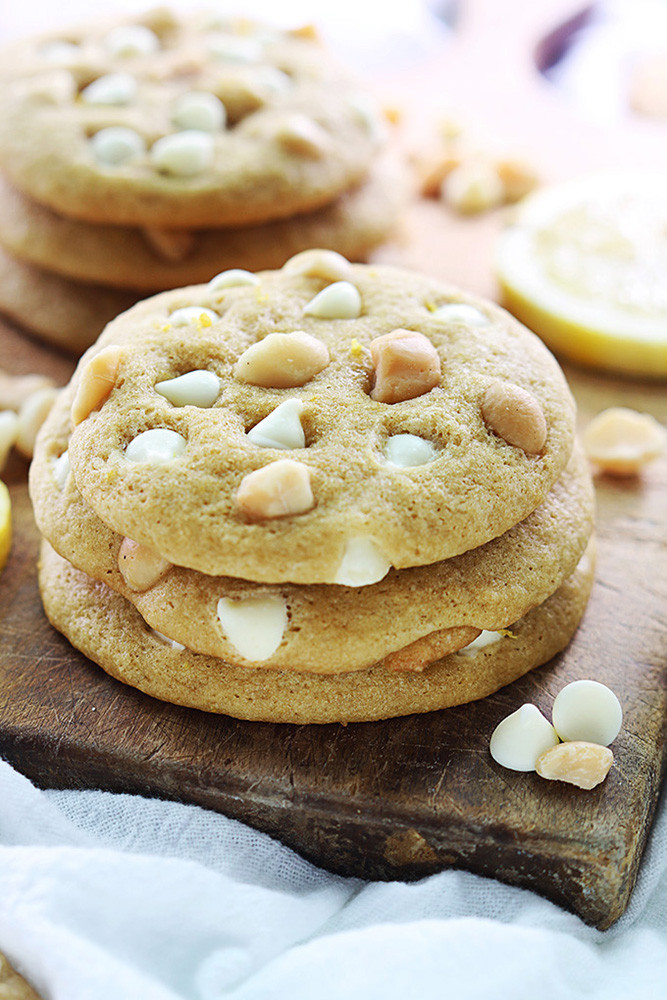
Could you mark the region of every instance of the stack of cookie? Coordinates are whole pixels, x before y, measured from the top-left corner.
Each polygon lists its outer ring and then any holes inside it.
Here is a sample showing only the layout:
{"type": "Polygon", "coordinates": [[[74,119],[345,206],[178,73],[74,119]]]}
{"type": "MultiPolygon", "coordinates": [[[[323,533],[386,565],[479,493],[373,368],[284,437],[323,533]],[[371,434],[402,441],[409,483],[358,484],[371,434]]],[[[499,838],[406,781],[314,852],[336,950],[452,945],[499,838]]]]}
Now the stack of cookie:
{"type": "Polygon", "coordinates": [[[280,270],[251,274],[231,269],[204,285],[164,292],[135,306],[110,324],[84,357],[40,432],[31,471],[31,494],[43,542],[39,583],[47,616],[73,644],[115,677],[163,700],[247,719],[298,722],[370,720],[438,709],[485,696],[547,660],[567,644],[583,613],[592,581],[593,497],[590,476],[575,437],[575,407],[559,366],[538,339],[500,308],[417,274],[390,267],[351,264],[333,251],[313,250],[297,254],[280,270]]]}
{"type": "Polygon", "coordinates": [[[17,43],[2,54],[3,107],[0,124],[0,309],[34,332],[79,353],[93,342],[109,320],[147,293],[204,281],[225,268],[279,268],[290,255],[312,246],[327,246],[360,261],[390,233],[408,194],[402,166],[389,146],[384,121],[370,94],[336,64],[310,29],[280,31],[245,20],[201,15],[177,16],[161,9],[124,23],[107,21],[17,43]]]}

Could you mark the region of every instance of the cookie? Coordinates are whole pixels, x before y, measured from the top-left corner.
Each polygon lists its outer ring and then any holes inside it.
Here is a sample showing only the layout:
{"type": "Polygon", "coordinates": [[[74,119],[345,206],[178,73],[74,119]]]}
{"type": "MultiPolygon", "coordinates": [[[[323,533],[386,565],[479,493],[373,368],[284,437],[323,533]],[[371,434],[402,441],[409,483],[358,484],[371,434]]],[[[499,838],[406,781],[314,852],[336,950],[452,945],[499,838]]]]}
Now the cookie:
{"type": "Polygon", "coordinates": [[[343,193],[333,202],[315,211],[266,224],[233,229],[179,230],[95,225],[62,216],[24,196],[0,176],[0,244],[20,260],[72,279],[117,287],[152,291],[208,281],[215,274],[230,267],[254,270],[280,267],[293,254],[314,246],[328,247],[356,260],[363,259],[390,234],[408,197],[408,181],[403,166],[395,156],[383,155],[360,184],[343,193]]]}
{"type": "Polygon", "coordinates": [[[14,259],[0,248],[0,311],[28,331],[46,341],[73,354],[79,355],[95,341],[108,322],[137,301],[138,295],[125,291],[71,281],[14,259]]]}
{"type": "Polygon", "coordinates": [[[497,538],[541,504],[567,466],[574,442],[574,403],[559,366],[539,340],[499,307],[464,294],[436,280],[396,268],[353,265],[336,255],[313,251],[291,259],[279,272],[221,274],[209,284],[163,293],[139,304],[113,322],[81,362],[68,393],[76,421],[68,449],[76,487],[103,522],[181,567],[260,582],[329,583],[357,586],[379,581],[388,571],[442,561],[497,538]]]}
{"type": "MultiPolygon", "coordinates": [[[[156,559],[107,527],[81,498],[69,469],[67,447],[70,431],[68,396],[63,392],[43,428],[30,472],[30,488],[38,529],[60,555],[91,577],[104,582],[135,606],[149,626],[194,651],[250,667],[258,665],[250,644],[233,642],[234,613],[240,621],[246,608],[258,611],[262,601],[270,624],[272,608],[279,616],[271,650],[261,646],[261,667],[329,674],[359,669],[393,656],[389,669],[419,669],[436,657],[444,642],[466,644],[481,630],[503,629],[548,598],[573,571],[586,546],[593,527],[594,497],[588,465],[578,445],[567,468],[544,501],[531,515],[496,539],[456,557],[430,565],[388,573],[382,581],[359,589],[332,585],[261,585],[234,578],[208,576],[156,559]],[[474,629],[472,634],[451,635],[451,631],[474,629]]],[[[257,617],[252,638],[259,636],[261,622],[257,617]]]]}
{"type": "Polygon", "coordinates": [[[298,723],[316,723],[370,721],[449,707],[485,697],[547,661],[567,645],[584,613],[594,574],[592,543],[574,572],[548,600],[528,612],[512,629],[512,636],[496,636],[495,641],[458,651],[431,664],[421,672],[392,672],[381,666],[344,674],[327,676],[257,668],[234,667],[223,660],[180,649],[150,630],[135,607],[102,583],[92,580],[60,557],[43,542],[39,573],[41,591],[48,620],[74,645],[114,677],[150,695],[169,702],[250,720],[298,723]]]}
{"type": "Polygon", "coordinates": [[[161,8],[135,20],[107,21],[17,43],[3,51],[3,96],[0,108],[0,165],[18,189],[59,213],[95,223],[180,228],[248,225],[313,210],[331,201],[364,176],[383,139],[382,121],[369,96],[307,32],[283,32],[245,20],[175,15],[161,8]]]}

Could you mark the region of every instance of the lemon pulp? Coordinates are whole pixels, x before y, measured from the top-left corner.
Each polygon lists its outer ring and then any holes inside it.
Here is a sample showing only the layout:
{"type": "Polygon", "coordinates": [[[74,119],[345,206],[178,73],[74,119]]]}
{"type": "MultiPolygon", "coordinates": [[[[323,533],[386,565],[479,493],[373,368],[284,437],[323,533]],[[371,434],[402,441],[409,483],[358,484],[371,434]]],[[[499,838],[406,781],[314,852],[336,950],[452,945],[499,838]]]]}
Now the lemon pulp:
{"type": "Polygon", "coordinates": [[[522,201],[497,243],[495,265],[503,305],[540,336],[556,353],[590,366],[644,376],[663,377],[667,375],[667,180],[658,174],[626,171],[585,176],[538,190],[522,201]]]}
{"type": "Polygon", "coordinates": [[[7,561],[11,545],[11,503],[8,490],[4,483],[0,480],[0,569],[2,569],[7,561]]]}

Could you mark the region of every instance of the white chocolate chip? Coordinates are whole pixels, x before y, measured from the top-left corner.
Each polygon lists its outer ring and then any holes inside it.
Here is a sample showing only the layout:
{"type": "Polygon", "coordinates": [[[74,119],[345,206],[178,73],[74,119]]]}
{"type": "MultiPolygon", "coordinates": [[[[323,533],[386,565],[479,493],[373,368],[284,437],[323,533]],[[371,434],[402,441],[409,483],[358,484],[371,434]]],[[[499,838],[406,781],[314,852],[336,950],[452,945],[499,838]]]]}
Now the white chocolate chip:
{"type": "Polygon", "coordinates": [[[45,44],[39,51],[39,55],[46,60],[53,63],[70,63],[78,59],[80,52],[79,46],[73,43],[62,40],[57,40],[45,44]]]}
{"type": "Polygon", "coordinates": [[[373,539],[365,536],[358,536],[349,539],[335,577],[332,583],[353,587],[360,587],[370,585],[379,581],[384,578],[391,568],[391,563],[379,546],[373,539]]]}
{"type": "Polygon", "coordinates": [[[437,454],[437,450],[431,442],[415,435],[405,433],[394,435],[388,438],[385,446],[384,453],[388,464],[401,468],[405,468],[419,466],[433,461],[437,454]]]}
{"type": "Polygon", "coordinates": [[[361,315],[362,303],[361,296],[356,286],[348,281],[336,281],[320,291],[304,308],[304,314],[327,319],[350,319],[357,318],[361,315]]]}
{"type": "Polygon", "coordinates": [[[289,334],[271,333],[247,349],[239,358],[234,369],[234,376],[241,381],[255,385],[274,388],[285,388],[302,386],[329,364],[329,353],[325,344],[303,331],[295,331],[289,334]]]}
{"type": "Polygon", "coordinates": [[[163,633],[149,627],[150,633],[161,643],[169,646],[177,652],[181,652],[185,650],[185,645],[169,637],[163,633]]]}
{"type": "Polygon", "coordinates": [[[172,564],[158,553],[146,546],[126,537],[121,542],[118,555],[118,568],[125,582],[130,589],[136,592],[144,592],[156,584],[170,569],[172,564]]]}
{"type": "Polygon", "coordinates": [[[490,743],[490,753],[494,760],[502,766],[512,770],[529,772],[536,769],[537,758],[546,750],[558,744],[558,737],[555,730],[534,704],[524,704],[523,706],[500,722],[493,732],[490,743]]]}
{"type": "Polygon", "coordinates": [[[287,608],[285,600],[278,596],[259,596],[236,600],[225,598],[220,599],[217,606],[217,614],[225,636],[241,657],[252,662],[261,662],[270,658],[280,646],[287,623],[287,608]]]}
{"type": "Polygon", "coordinates": [[[281,146],[289,152],[299,155],[314,158],[323,157],[331,147],[331,138],[324,128],[307,115],[299,113],[295,113],[285,118],[280,124],[276,132],[276,137],[281,146]]]}
{"type": "Polygon", "coordinates": [[[251,520],[258,520],[297,515],[307,512],[315,505],[310,482],[310,471],[307,466],[292,459],[280,459],[243,476],[236,495],[236,503],[242,513],[251,520]]]}
{"type": "Polygon", "coordinates": [[[103,41],[109,55],[120,58],[125,58],[150,55],[158,51],[160,47],[160,43],[156,34],[144,25],[120,25],[110,31],[103,41]]]}
{"type": "Polygon", "coordinates": [[[370,395],[372,399],[382,403],[392,404],[415,398],[429,392],[439,384],[441,377],[441,364],[439,355],[430,340],[421,333],[400,328],[375,338],[369,345],[375,371],[375,382],[370,395]]]}
{"type": "Polygon", "coordinates": [[[125,73],[111,73],[103,76],[94,81],[81,92],[81,100],[88,105],[117,106],[129,105],[136,97],[137,91],[137,81],[132,75],[125,73]]]}
{"type": "Polygon", "coordinates": [[[220,379],[214,373],[207,370],[194,370],[169,380],[164,380],[155,384],[155,390],[175,406],[194,406],[204,408],[211,407],[218,397],[220,390],[220,379]]]}
{"type": "Polygon", "coordinates": [[[563,781],[588,790],[594,788],[605,779],[613,763],[613,753],[606,747],[583,741],[573,741],[560,744],[543,752],[538,758],[536,764],[537,774],[546,779],[563,781]]]}
{"type": "Polygon", "coordinates": [[[612,475],[633,475],[639,472],[644,465],[658,457],[664,451],[667,438],[665,430],[651,415],[623,407],[611,407],[599,413],[584,430],[582,438],[587,457],[603,471],[612,475]]]}
{"type": "Polygon", "coordinates": [[[562,740],[573,741],[584,741],[607,746],[617,737],[622,725],[622,708],[616,695],[605,685],[592,680],[579,680],[566,685],[555,698],[552,711],[552,719],[554,727],[562,740]]]}
{"type": "Polygon", "coordinates": [[[69,453],[66,449],[60,456],[53,461],[53,476],[60,490],[64,490],[71,468],[69,453]]]}
{"type": "Polygon", "coordinates": [[[211,279],[208,284],[209,291],[216,292],[230,287],[245,286],[255,286],[260,284],[260,280],[258,276],[248,270],[240,269],[229,269],[218,274],[211,279]]]}
{"type": "Polygon", "coordinates": [[[172,121],[179,129],[192,129],[207,132],[217,132],[224,128],[226,121],[226,108],[220,99],[212,93],[194,91],[182,95],[177,99],[172,108],[172,121]]]}
{"type": "Polygon", "coordinates": [[[464,655],[474,655],[480,650],[499,641],[504,637],[502,632],[486,630],[482,630],[479,636],[460,650],[460,653],[464,655]]]}
{"type": "Polygon", "coordinates": [[[263,47],[259,39],[246,36],[242,37],[228,34],[222,34],[208,37],[207,48],[212,57],[228,62],[243,63],[259,62],[263,55],[263,47]]]}
{"type": "Polygon", "coordinates": [[[120,126],[112,126],[100,130],[91,137],[90,144],[95,159],[103,165],[118,166],[139,158],[145,154],[146,148],[145,142],[142,136],[132,129],[120,126]]]}
{"type": "Polygon", "coordinates": [[[128,444],[125,453],[125,458],[132,462],[149,462],[153,464],[164,464],[171,461],[184,453],[186,446],[186,439],[177,432],[164,428],[156,428],[141,433],[128,444]]]}
{"type": "Polygon", "coordinates": [[[197,324],[206,326],[219,320],[220,316],[214,311],[208,308],[201,306],[190,306],[177,309],[169,315],[169,322],[174,326],[186,326],[192,324],[197,324]]]}
{"type": "Polygon", "coordinates": [[[266,417],[249,430],[247,436],[252,443],[260,447],[283,449],[296,449],[305,447],[305,435],[299,418],[303,410],[303,402],[299,399],[293,398],[286,400],[280,404],[266,417]]]}
{"type": "Polygon", "coordinates": [[[52,387],[46,387],[36,391],[29,396],[19,410],[17,434],[15,445],[18,451],[26,457],[31,458],[33,454],[36,438],[40,428],[46,419],[58,395],[58,390],[52,387]]]}
{"type": "Polygon", "coordinates": [[[191,129],[164,136],[156,141],[150,151],[151,162],[158,171],[175,176],[194,176],[203,172],[212,165],[214,157],[214,139],[210,133],[191,129]]]}
{"type": "Polygon", "coordinates": [[[16,441],[18,434],[18,425],[19,423],[17,414],[11,410],[0,411],[0,472],[4,469],[10,452],[16,441]]]}
{"type": "Polygon", "coordinates": [[[348,280],[351,275],[352,267],[349,261],[343,256],[335,251],[323,249],[310,249],[301,252],[290,258],[283,266],[283,271],[287,273],[319,278],[332,282],[348,280]]]}
{"type": "Polygon", "coordinates": [[[351,97],[349,101],[350,106],[357,119],[361,124],[371,139],[376,143],[385,140],[387,135],[387,129],[385,121],[377,105],[369,95],[365,93],[358,92],[351,97]]]}
{"type": "Polygon", "coordinates": [[[466,303],[448,303],[442,305],[435,310],[432,315],[434,319],[442,320],[448,323],[459,323],[471,326],[482,326],[490,324],[489,318],[478,309],[466,303]]]}
{"type": "Polygon", "coordinates": [[[294,85],[290,76],[281,70],[271,66],[259,66],[253,75],[253,82],[258,93],[264,98],[278,98],[286,95],[290,93],[294,85]]]}
{"type": "Polygon", "coordinates": [[[117,345],[110,345],[92,357],[85,365],[79,375],[79,379],[71,409],[71,417],[72,425],[76,426],[88,417],[92,411],[101,407],[107,399],[115,385],[122,356],[122,348],[117,345]]]}

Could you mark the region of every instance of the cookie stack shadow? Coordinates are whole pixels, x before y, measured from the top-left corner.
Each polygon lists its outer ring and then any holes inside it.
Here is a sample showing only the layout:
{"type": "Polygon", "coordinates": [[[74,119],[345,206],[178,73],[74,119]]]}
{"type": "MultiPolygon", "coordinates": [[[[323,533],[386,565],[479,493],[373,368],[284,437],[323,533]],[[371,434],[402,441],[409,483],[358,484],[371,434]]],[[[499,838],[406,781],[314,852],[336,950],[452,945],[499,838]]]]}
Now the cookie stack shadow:
{"type": "Polygon", "coordinates": [[[302,723],[366,721],[440,709],[484,697],[547,661],[567,646],[584,612],[593,580],[593,493],[589,469],[575,435],[575,407],[561,370],[541,342],[500,308],[424,276],[394,268],[350,263],[331,251],[311,250],[289,260],[281,269],[251,275],[233,271],[205,285],[165,292],[145,300],[112,322],[84,357],[41,430],[31,469],[30,490],[42,542],[40,586],[47,618],[78,648],[115,678],[166,701],[250,720],[302,723]]]}
{"type": "Polygon", "coordinates": [[[329,247],[355,260],[366,260],[373,248],[390,236],[409,195],[409,179],[385,118],[371,93],[337,63],[311,29],[279,30],[241,18],[174,14],[162,8],[128,20],[104,20],[15,43],[4,50],[1,74],[5,96],[0,134],[0,310],[29,331],[71,352],[80,353],[96,339],[108,321],[149,293],[206,281],[229,267],[253,270],[279,267],[292,255],[313,246],[329,247]]]}

